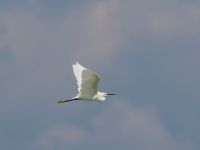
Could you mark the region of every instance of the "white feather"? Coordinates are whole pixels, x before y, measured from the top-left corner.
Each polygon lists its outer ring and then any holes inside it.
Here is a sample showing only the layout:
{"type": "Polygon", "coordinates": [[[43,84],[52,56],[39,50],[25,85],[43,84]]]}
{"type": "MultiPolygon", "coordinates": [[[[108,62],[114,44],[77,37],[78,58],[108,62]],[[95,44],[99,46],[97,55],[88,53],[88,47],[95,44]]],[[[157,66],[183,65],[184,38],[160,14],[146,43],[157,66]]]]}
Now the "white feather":
{"type": "Polygon", "coordinates": [[[73,65],[73,69],[75,77],[77,81],[78,88],[78,92],[79,92],[76,98],[85,99],[93,99],[94,97],[97,93],[97,89],[100,78],[99,77],[96,73],[82,66],[77,62],[74,64],[73,65]]]}
{"type": "Polygon", "coordinates": [[[78,89],[78,95],[71,99],[61,99],[57,102],[59,103],[63,103],[75,100],[89,100],[104,101],[108,95],[116,95],[114,94],[110,94],[98,91],[97,92],[98,84],[100,79],[98,75],[94,72],[89,69],[87,69],[81,65],[77,62],[74,64],[73,65],[73,69],[75,77],[77,81],[78,89]]]}

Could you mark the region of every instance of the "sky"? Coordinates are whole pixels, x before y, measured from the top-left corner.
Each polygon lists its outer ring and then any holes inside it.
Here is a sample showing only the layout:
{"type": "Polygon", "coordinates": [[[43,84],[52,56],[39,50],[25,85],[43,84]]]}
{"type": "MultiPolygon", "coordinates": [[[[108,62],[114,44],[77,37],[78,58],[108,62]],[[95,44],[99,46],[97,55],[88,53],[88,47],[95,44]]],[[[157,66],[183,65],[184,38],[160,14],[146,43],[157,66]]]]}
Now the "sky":
{"type": "Polygon", "coordinates": [[[200,2],[196,0],[87,0],[56,0],[0,0],[0,134],[0,149],[9,150],[54,150],[81,149],[138,150],[200,150],[200,122],[199,118],[200,112],[199,106],[200,102],[200,58],[200,2]],[[97,72],[101,78],[99,89],[106,92],[118,94],[102,102],[71,102],[63,105],[56,102],[60,98],[70,98],[76,95],[77,91],[76,81],[73,74],[72,64],[77,61],[84,66],[97,72]]]}

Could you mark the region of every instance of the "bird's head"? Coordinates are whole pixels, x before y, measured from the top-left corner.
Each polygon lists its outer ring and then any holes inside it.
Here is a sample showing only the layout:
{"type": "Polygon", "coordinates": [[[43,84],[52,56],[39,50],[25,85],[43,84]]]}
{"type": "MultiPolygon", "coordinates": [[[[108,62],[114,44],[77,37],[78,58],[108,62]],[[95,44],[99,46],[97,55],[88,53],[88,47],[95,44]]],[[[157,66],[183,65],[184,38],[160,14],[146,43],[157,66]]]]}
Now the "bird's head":
{"type": "Polygon", "coordinates": [[[100,96],[97,98],[101,101],[105,101],[106,99],[106,97],[104,96],[100,96]]]}
{"type": "Polygon", "coordinates": [[[113,95],[117,95],[115,94],[108,93],[100,92],[98,90],[98,94],[96,95],[98,95],[98,99],[102,101],[105,101],[106,97],[106,96],[113,95]]]}

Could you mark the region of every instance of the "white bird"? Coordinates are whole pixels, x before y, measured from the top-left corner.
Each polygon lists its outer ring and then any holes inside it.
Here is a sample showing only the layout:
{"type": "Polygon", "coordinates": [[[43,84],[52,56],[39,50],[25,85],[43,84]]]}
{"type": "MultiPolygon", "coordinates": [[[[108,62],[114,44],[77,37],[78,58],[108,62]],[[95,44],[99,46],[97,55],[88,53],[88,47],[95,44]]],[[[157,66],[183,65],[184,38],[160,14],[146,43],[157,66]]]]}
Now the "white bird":
{"type": "Polygon", "coordinates": [[[106,97],[106,96],[111,95],[117,95],[115,94],[111,94],[103,92],[97,91],[98,84],[100,79],[98,75],[94,72],[89,69],[87,69],[81,65],[77,62],[74,64],[73,65],[73,69],[75,77],[77,81],[78,89],[78,95],[71,99],[61,99],[57,102],[59,103],[63,103],[76,100],[82,100],[101,101],[105,101],[106,97]]]}

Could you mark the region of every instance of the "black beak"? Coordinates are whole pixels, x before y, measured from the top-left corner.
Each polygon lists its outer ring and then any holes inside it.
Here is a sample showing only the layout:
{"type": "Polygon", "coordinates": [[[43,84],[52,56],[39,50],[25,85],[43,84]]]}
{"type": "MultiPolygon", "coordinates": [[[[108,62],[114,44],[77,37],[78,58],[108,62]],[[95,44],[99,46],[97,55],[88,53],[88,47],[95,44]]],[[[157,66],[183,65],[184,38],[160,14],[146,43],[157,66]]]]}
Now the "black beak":
{"type": "Polygon", "coordinates": [[[117,95],[115,94],[107,93],[107,95],[117,95]]]}

